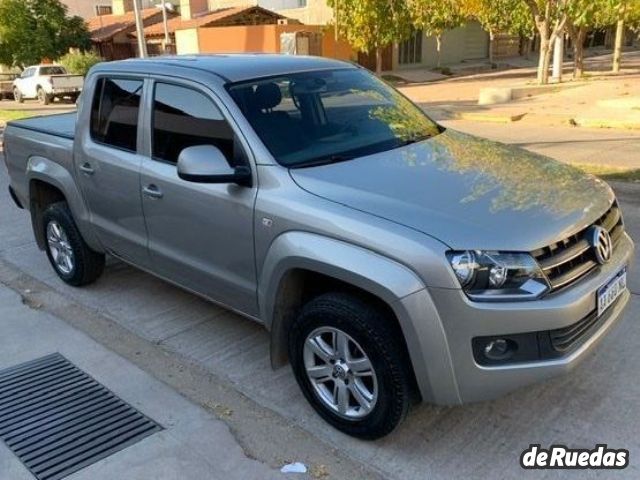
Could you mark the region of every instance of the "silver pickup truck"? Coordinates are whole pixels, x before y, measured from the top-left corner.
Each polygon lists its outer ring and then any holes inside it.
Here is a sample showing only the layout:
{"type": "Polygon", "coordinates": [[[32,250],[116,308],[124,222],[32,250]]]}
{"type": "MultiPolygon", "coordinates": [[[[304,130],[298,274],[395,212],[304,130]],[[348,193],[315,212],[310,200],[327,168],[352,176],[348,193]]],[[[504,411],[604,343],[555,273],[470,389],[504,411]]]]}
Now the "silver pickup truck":
{"type": "Polygon", "coordinates": [[[625,281],[634,248],[612,190],[602,181],[544,157],[442,128],[397,91],[355,65],[320,58],[265,55],[227,55],[134,60],[101,64],[90,71],[77,113],[15,121],[7,125],[4,142],[11,194],[17,205],[30,211],[35,236],[61,280],[78,287],[98,279],[108,253],[261,323],[270,331],[272,366],[290,363],[303,394],[324,419],[347,434],[369,439],[387,435],[405,416],[412,400],[449,404],[487,400],[523,386],[569,371],[589,353],[620,318],[630,296],[625,281]]]}

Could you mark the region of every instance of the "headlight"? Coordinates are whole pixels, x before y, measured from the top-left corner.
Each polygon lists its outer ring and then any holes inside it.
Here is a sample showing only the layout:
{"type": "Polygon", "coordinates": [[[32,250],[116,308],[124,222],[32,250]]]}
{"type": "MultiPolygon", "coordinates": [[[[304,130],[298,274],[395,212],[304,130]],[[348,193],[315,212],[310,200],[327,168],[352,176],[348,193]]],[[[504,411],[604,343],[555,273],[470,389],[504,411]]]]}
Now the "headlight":
{"type": "Polygon", "coordinates": [[[447,254],[449,261],[465,293],[473,300],[490,301],[530,300],[539,297],[550,289],[546,278],[535,260],[528,253],[513,253],[478,251],[464,251],[462,252],[451,252],[447,254]]]}

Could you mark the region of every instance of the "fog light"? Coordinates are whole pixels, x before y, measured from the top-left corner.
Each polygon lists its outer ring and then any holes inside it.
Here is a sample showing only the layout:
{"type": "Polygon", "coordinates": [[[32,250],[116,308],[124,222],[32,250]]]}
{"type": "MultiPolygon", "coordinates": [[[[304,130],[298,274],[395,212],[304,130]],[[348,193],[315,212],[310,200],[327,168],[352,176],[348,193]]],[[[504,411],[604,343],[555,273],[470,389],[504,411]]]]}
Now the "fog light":
{"type": "Polygon", "coordinates": [[[517,346],[513,341],[505,339],[494,339],[487,343],[484,349],[484,353],[487,358],[493,360],[504,360],[510,358],[516,350],[517,346]]]}

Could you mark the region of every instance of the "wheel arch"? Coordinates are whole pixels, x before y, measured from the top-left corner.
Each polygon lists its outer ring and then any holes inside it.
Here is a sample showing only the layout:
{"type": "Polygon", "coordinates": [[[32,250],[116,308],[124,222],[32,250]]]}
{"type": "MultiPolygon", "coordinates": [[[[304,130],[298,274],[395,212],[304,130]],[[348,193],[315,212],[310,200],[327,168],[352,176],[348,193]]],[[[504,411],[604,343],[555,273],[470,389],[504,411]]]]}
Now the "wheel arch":
{"type": "Polygon", "coordinates": [[[271,335],[271,361],[274,368],[288,363],[287,345],[289,329],[300,307],[308,300],[328,291],[340,291],[347,292],[365,299],[388,313],[403,340],[414,380],[414,363],[423,357],[415,343],[406,340],[417,334],[416,330],[402,310],[401,299],[425,288],[419,277],[407,267],[372,251],[337,240],[305,232],[287,232],[276,239],[269,250],[260,276],[259,299],[262,318],[271,335]]]}
{"type": "Polygon", "coordinates": [[[31,215],[32,225],[37,244],[40,249],[45,249],[45,240],[43,235],[42,214],[50,204],[61,201],[66,201],[72,213],[74,219],[84,239],[91,248],[99,252],[103,251],[101,245],[89,223],[89,212],[70,172],[58,163],[43,157],[35,156],[29,159],[27,163],[26,179],[28,183],[29,201],[29,208],[31,215]]]}

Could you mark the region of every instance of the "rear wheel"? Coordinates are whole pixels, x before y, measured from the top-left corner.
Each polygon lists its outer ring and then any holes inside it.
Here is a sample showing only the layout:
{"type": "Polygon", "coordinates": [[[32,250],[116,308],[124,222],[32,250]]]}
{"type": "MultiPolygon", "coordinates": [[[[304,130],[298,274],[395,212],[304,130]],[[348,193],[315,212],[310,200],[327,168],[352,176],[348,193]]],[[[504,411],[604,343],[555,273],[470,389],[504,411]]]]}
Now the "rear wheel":
{"type": "Polygon", "coordinates": [[[43,214],[43,224],[47,255],[51,264],[58,275],[65,282],[74,286],[80,286],[92,283],[103,273],[105,261],[105,256],[90,249],[83,239],[73,219],[72,215],[66,202],[60,202],[49,205],[43,214]]]}
{"type": "Polygon", "coordinates": [[[289,355],[296,379],[305,396],[317,412],[329,423],[346,434],[365,439],[377,439],[389,433],[405,418],[409,406],[411,374],[398,333],[393,327],[393,319],[359,297],[342,293],[332,293],[320,296],[305,305],[291,330],[289,338],[289,355]]]}
{"type": "Polygon", "coordinates": [[[17,87],[13,89],[14,96],[14,100],[18,103],[23,103],[24,101],[24,99],[19,89],[17,87]]]}
{"type": "Polygon", "coordinates": [[[42,87],[39,87],[37,91],[37,97],[39,102],[44,105],[48,105],[51,103],[52,97],[48,94],[46,93],[42,87]]]}

